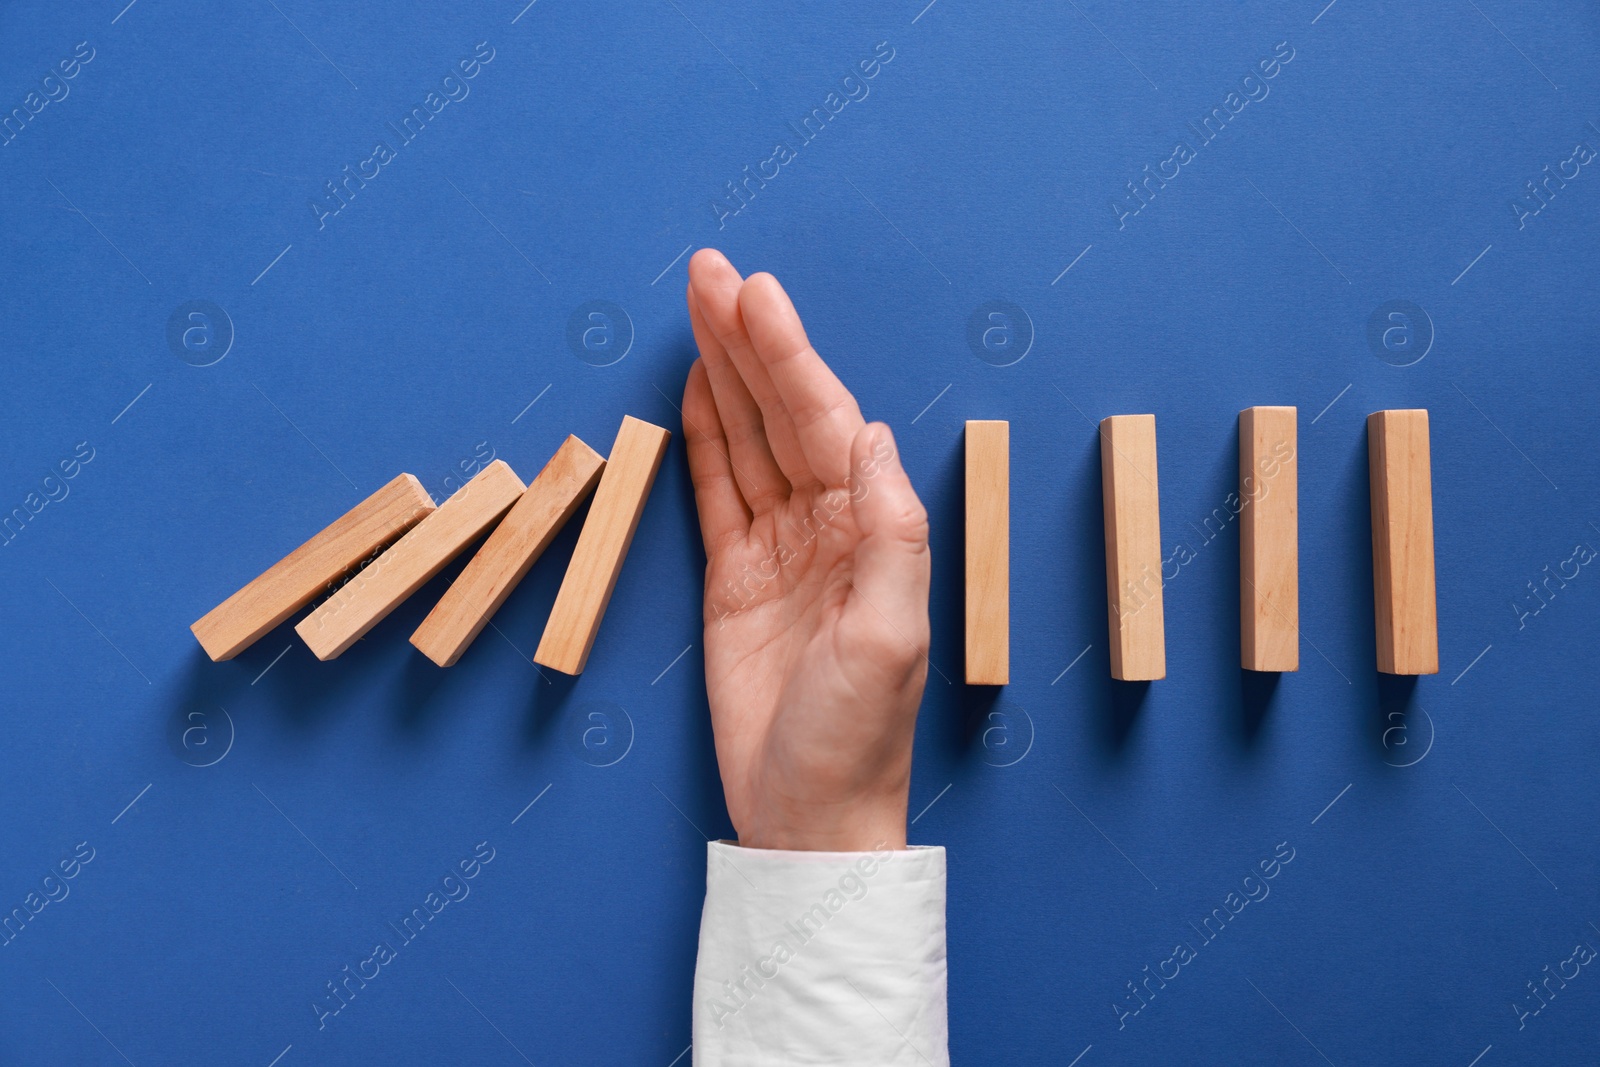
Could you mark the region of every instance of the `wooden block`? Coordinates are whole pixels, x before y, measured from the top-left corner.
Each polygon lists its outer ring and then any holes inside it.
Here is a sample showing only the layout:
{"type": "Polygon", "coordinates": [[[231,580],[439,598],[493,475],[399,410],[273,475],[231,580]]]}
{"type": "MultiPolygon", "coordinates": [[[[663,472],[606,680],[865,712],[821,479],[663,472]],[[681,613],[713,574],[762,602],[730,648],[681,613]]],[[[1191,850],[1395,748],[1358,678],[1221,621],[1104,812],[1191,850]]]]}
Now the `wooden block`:
{"type": "Polygon", "coordinates": [[[190,628],[212,661],[231,659],[316,597],[325,588],[371,554],[383,547],[435,510],[432,501],[416,476],[400,474],[194,623],[190,628]]]}
{"type": "Polygon", "coordinates": [[[1259,405],[1239,412],[1241,666],[1254,671],[1290,672],[1298,670],[1298,553],[1297,408],[1259,405]]]}
{"type": "Polygon", "coordinates": [[[604,459],[576,436],[570,434],[411,637],[411,643],[442,668],[453,665],[495,614],[558,533],[592,491],[605,464],[604,459]]]}
{"type": "Polygon", "coordinates": [[[1438,673],[1438,650],[1429,432],[1426,409],[1378,411],[1368,418],[1377,656],[1379,671],[1400,676],[1438,673]]]}
{"type": "Polygon", "coordinates": [[[966,580],[965,601],[966,623],[966,683],[976,685],[1003,685],[1009,683],[1009,421],[971,420],[966,422],[966,580]]]}
{"type": "Polygon", "coordinates": [[[1165,657],[1155,416],[1144,414],[1107,417],[1100,425],[1110,639],[1111,676],[1120,680],[1157,680],[1165,676],[1165,657]]]}
{"type": "Polygon", "coordinates": [[[496,459],[296,626],[296,631],[321,661],[339,656],[448,564],[460,552],[505,514],[524,490],[521,480],[504,461],[496,459]]]}
{"type": "Polygon", "coordinates": [[[582,672],[671,435],[669,431],[629,416],[624,417],[534,658],[536,663],[574,676],[582,672]]]}

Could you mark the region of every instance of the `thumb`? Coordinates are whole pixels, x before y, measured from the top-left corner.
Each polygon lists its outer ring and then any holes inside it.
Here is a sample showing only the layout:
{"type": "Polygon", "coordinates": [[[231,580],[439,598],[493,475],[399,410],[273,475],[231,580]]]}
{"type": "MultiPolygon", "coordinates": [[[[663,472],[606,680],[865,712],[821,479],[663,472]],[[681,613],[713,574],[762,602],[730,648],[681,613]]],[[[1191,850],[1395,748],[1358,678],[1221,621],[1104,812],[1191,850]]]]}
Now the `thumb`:
{"type": "Polygon", "coordinates": [[[930,579],[929,528],[927,513],[904,470],[893,434],[887,425],[875,421],[859,430],[852,441],[849,488],[855,520],[862,537],[856,551],[855,586],[871,607],[901,631],[901,636],[925,650],[928,642],[928,604],[930,579]]]}

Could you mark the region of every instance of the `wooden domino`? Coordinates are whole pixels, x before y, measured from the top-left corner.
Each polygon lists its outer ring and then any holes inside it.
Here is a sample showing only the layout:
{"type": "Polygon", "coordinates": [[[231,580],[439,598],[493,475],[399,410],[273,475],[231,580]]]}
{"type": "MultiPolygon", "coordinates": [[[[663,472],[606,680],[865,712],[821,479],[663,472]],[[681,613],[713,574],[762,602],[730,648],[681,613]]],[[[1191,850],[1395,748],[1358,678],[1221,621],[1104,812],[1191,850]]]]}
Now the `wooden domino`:
{"type": "Polygon", "coordinates": [[[1299,670],[1297,434],[1297,408],[1259,405],[1239,412],[1241,666],[1247,670],[1271,672],[1293,672],[1299,670]]]}
{"type": "Polygon", "coordinates": [[[1155,416],[1150,414],[1110,416],[1100,423],[1111,670],[1113,678],[1129,681],[1162,679],[1165,675],[1165,654],[1155,416]]]}
{"type": "Polygon", "coordinates": [[[579,438],[570,434],[411,637],[411,643],[442,668],[453,665],[486,625],[596,485],[606,461],[579,438]]]}
{"type": "Polygon", "coordinates": [[[626,415],[617,435],[534,658],[536,663],[573,676],[582,673],[671,435],[669,431],[626,415]]]}
{"type": "Polygon", "coordinates": [[[1434,674],[1439,670],[1428,412],[1422,409],[1378,411],[1369,416],[1368,423],[1377,655],[1378,669],[1384,673],[1400,675],[1434,674]]]}
{"type": "Polygon", "coordinates": [[[525,488],[516,473],[503,461],[496,459],[296,626],[296,631],[321,661],[339,656],[436,574],[511,508],[525,488]]]}
{"type": "Polygon", "coordinates": [[[974,685],[1003,685],[1009,683],[1009,422],[997,420],[970,420],[966,422],[966,458],[965,491],[966,524],[965,649],[966,683],[974,685]]]}
{"type": "Polygon", "coordinates": [[[216,662],[231,659],[313,600],[323,590],[377,550],[382,548],[434,511],[433,503],[416,476],[401,473],[195,622],[190,628],[209,657],[216,662]]]}

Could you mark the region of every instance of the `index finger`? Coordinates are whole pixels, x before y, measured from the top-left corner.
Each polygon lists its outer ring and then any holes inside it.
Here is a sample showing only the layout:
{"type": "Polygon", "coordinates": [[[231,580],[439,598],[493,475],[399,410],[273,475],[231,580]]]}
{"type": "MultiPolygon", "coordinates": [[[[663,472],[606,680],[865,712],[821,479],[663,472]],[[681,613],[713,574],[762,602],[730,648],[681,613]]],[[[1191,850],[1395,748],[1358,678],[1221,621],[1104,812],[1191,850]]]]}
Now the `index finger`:
{"type": "Polygon", "coordinates": [[[798,314],[783,288],[771,274],[759,273],[747,278],[739,294],[740,308],[753,345],[791,417],[809,467],[828,486],[843,486],[849,477],[851,443],[865,424],[856,400],[810,344],[798,314]]]}

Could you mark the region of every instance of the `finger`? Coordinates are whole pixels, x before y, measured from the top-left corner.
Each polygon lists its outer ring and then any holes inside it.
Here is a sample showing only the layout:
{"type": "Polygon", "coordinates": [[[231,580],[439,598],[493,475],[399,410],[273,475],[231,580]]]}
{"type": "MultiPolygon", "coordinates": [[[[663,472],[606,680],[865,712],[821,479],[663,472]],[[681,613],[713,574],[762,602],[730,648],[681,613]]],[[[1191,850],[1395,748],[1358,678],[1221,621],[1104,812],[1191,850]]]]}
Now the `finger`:
{"type": "Polygon", "coordinates": [[[697,304],[705,321],[727,353],[749,392],[760,409],[768,441],[775,459],[792,487],[800,487],[817,481],[799,444],[792,420],[765,367],[750,340],[739,304],[739,294],[744,281],[730,262],[714,249],[703,249],[691,260],[689,273],[697,304]]]}
{"type": "Polygon", "coordinates": [[[755,513],[762,513],[776,506],[788,497],[791,487],[772,455],[765,433],[761,412],[723,347],[705,321],[692,286],[686,293],[691,325],[705,368],[727,443],[727,454],[738,486],[745,501],[755,513]]]}
{"type": "Polygon", "coordinates": [[[855,605],[869,627],[883,633],[885,621],[895,634],[886,634],[886,652],[925,662],[929,639],[928,605],[930,578],[929,526],[927,514],[904,469],[892,434],[886,424],[872,423],[854,437],[850,450],[852,511],[862,538],[856,550],[853,596],[866,601],[855,605]]]}
{"type": "Polygon", "coordinates": [[[810,345],[796,310],[778,281],[769,274],[759,273],[747,279],[740,292],[740,306],[749,335],[791,419],[809,467],[828,486],[841,486],[848,476],[851,446],[865,424],[855,399],[810,345]]]}
{"type": "Polygon", "coordinates": [[[749,532],[750,514],[735,482],[724,433],[703,360],[697,359],[690,369],[683,397],[683,427],[691,476],[706,554],[711,558],[719,549],[749,532]]]}

